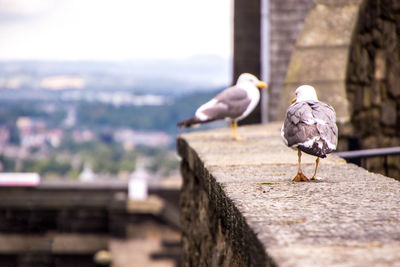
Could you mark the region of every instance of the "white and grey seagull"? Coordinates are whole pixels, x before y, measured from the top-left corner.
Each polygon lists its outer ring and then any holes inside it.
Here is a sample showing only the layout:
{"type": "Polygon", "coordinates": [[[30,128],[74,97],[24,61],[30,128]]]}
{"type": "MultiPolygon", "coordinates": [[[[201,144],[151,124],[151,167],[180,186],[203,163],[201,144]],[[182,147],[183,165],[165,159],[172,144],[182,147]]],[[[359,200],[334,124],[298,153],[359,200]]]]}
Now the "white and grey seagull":
{"type": "Polygon", "coordinates": [[[243,139],[237,135],[237,122],[246,117],[255,109],[260,99],[260,93],[258,88],[267,88],[267,84],[265,82],[261,81],[254,75],[248,73],[244,73],[239,76],[236,85],[235,85],[226,89],[197,109],[194,116],[177,123],[179,127],[183,128],[218,120],[228,120],[233,131],[233,138],[237,141],[243,139]]]}
{"type": "Polygon", "coordinates": [[[296,97],[292,102],[287,111],[285,120],[281,130],[281,136],[286,145],[298,151],[298,172],[293,181],[310,181],[302,172],[301,167],[301,151],[313,155],[317,157],[315,171],[311,179],[315,181],[320,158],[325,158],[327,154],[335,150],[337,145],[338,137],[338,131],[336,123],[336,115],[334,109],[329,105],[318,100],[314,87],[307,85],[302,85],[296,89],[296,97]]]}

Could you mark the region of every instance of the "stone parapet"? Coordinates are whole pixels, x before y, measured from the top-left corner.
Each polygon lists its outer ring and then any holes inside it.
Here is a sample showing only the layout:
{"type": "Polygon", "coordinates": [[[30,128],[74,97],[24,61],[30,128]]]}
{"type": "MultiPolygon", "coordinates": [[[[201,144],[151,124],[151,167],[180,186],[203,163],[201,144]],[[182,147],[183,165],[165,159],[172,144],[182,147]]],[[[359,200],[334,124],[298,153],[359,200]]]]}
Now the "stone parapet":
{"type": "MultiPolygon", "coordinates": [[[[231,140],[231,133],[226,129],[222,129],[184,134],[178,138],[178,153],[182,158],[181,169],[184,180],[180,201],[183,251],[183,266],[395,266],[400,264],[400,193],[400,183],[393,179],[369,172],[332,155],[321,161],[317,182],[295,183],[291,181],[297,170],[297,153],[283,145],[279,132],[281,123],[273,123],[269,125],[240,127],[239,132],[247,140],[238,142],[231,140]]],[[[302,161],[304,173],[309,176],[313,174],[315,157],[303,155],[302,161]]]]}

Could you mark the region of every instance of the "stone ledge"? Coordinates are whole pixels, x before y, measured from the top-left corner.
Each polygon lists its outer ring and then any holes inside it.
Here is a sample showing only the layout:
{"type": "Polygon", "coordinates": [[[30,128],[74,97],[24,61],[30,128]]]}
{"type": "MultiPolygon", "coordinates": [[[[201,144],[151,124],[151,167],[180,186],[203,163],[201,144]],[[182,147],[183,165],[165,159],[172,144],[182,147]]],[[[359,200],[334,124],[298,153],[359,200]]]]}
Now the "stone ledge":
{"type": "MultiPolygon", "coordinates": [[[[338,266],[394,266],[400,263],[400,254],[396,253],[400,248],[400,183],[390,178],[371,173],[334,156],[330,156],[321,162],[318,182],[302,183],[292,183],[291,179],[295,175],[297,158],[295,152],[284,146],[279,136],[280,122],[267,125],[241,127],[238,132],[247,138],[247,141],[233,142],[228,128],[180,135],[178,142],[178,151],[183,160],[181,167],[184,180],[181,196],[181,219],[183,230],[184,266],[338,266]]],[[[304,154],[303,159],[303,170],[310,177],[313,171],[315,158],[304,154]]]]}

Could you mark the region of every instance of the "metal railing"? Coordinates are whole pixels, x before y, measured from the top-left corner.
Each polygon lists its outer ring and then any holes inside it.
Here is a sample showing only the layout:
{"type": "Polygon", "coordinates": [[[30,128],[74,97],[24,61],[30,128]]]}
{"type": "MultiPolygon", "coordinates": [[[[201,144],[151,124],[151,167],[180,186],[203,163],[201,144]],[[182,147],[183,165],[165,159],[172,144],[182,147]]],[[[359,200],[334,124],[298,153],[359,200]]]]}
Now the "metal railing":
{"type": "Polygon", "coordinates": [[[370,149],[356,150],[340,152],[337,152],[334,154],[344,159],[348,162],[351,162],[363,167],[367,167],[363,165],[361,161],[363,158],[378,157],[383,157],[384,159],[384,163],[383,161],[386,177],[388,174],[388,164],[387,157],[391,155],[400,155],[400,146],[396,146],[398,147],[390,147],[380,148],[370,149]]]}

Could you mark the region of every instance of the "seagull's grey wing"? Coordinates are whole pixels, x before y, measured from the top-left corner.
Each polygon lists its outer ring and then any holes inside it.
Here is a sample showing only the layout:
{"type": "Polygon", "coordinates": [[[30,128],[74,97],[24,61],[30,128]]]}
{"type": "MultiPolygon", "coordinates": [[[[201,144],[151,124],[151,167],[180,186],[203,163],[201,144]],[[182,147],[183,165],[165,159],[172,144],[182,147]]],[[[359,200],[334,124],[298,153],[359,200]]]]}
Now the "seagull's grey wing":
{"type": "Polygon", "coordinates": [[[222,92],[212,99],[209,103],[213,101],[212,106],[211,104],[207,107],[202,110],[202,113],[206,115],[211,119],[215,120],[220,119],[230,118],[234,119],[240,116],[244,113],[251,101],[246,92],[246,91],[235,86],[232,86],[222,92]]]}
{"type": "Polygon", "coordinates": [[[292,146],[304,143],[320,135],[316,126],[313,122],[312,110],[310,106],[305,102],[296,102],[289,107],[287,111],[286,116],[283,127],[283,136],[286,140],[287,146],[292,146]]]}
{"type": "Polygon", "coordinates": [[[246,91],[236,86],[233,86],[226,89],[220,93],[215,97],[215,99],[221,102],[232,101],[238,101],[248,98],[246,91]]]}
{"type": "Polygon", "coordinates": [[[334,109],[329,105],[325,103],[321,102],[313,102],[309,104],[312,110],[312,114],[316,122],[317,128],[319,132],[322,139],[328,142],[329,149],[332,150],[336,149],[337,144],[338,140],[338,131],[336,123],[336,115],[334,109]]]}

